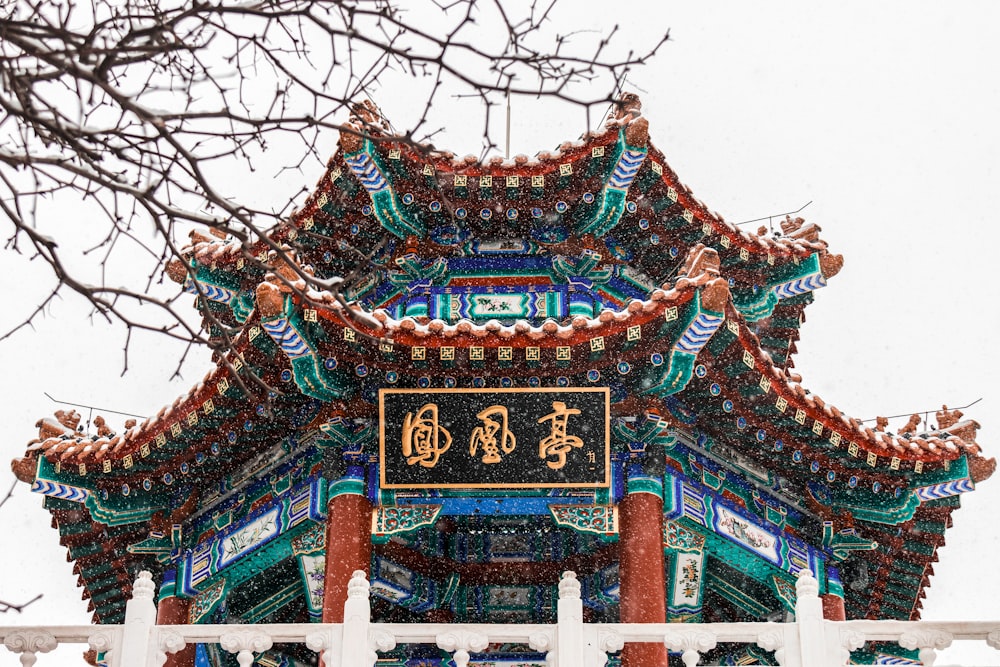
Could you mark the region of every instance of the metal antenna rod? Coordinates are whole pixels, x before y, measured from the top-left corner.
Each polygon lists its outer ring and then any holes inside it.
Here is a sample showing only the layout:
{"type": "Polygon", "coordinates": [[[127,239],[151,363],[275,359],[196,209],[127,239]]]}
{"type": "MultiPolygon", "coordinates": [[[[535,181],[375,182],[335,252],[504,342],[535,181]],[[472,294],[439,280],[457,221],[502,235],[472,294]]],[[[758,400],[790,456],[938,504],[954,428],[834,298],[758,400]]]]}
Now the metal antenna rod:
{"type": "Polygon", "coordinates": [[[505,158],[509,159],[510,155],[510,146],[511,124],[511,110],[510,93],[508,88],[506,96],[507,105],[506,108],[506,133],[505,154],[505,158]]]}
{"type": "Polygon", "coordinates": [[[88,405],[66,401],[54,398],[47,391],[42,393],[53,402],[74,407],[110,413],[140,418],[145,418],[145,416],[141,415],[88,405]]]}

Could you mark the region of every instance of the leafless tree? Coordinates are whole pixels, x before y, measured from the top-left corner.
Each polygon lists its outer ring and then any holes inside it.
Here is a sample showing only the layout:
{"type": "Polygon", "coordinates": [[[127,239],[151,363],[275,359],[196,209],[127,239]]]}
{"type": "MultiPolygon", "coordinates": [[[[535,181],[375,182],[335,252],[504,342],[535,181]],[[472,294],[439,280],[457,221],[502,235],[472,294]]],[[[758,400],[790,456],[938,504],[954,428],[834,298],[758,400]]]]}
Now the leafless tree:
{"type": "Polygon", "coordinates": [[[436,134],[427,124],[431,109],[455,96],[475,96],[488,111],[509,95],[553,97],[587,108],[608,105],[629,70],[650,58],[664,41],[637,52],[623,49],[614,29],[602,35],[580,32],[561,33],[552,24],[553,0],[524,2],[516,8],[500,0],[437,0],[397,4],[389,0],[260,0],[140,0],[134,1],[0,0],[0,208],[9,224],[5,249],[42,259],[55,273],[52,291],[13,330],[30,325],[57,295],[69,291],[89,301],[97,314],[109,320],[194,342],[209,341],[201,325],[191,322],[173,294],[158,299],[151,291],[167,262],[179,256],[178,238],[193,224],[204,225],[247,244],[268,241],[262,232],[287,216],[298,191],[284,203],[255,205],[231,174],[267,168],[272,174],[295,169],[311,184],[348,115],[348,105],[372,94],[384,77],[405,75],[423,91],[411,127],[392,131],[407,140],[426,142],[436,134]],[[68,259],[63,227],[44,220],[50,201],[80,201],[88,216],[72,222],[100,232],[87,257],[102,268],[119,253],[144,254],[148,259],[148,282],[124,289],[103,277],[95,281],[68,259]]]}

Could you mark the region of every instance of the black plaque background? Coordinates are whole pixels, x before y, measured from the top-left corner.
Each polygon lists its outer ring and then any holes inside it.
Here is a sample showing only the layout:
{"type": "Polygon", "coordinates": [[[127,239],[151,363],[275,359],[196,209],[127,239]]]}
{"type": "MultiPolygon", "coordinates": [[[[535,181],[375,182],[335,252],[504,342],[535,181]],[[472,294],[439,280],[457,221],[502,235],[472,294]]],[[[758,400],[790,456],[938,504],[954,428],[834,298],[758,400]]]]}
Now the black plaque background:
{"type": "Polygon", "coordinates": [[[609,457],[610,453],[609,393],[606,388],[567,388],[563,389],[475,389],[403,390],[383,389],[379,391],[380,421],[380,480],[382,488],[535,488],[608,486],[610,481],[609,457]],[[427,403],[438,404],[439,424],[451,433],[452,443],[434,468],[427,468],[417,464],[409,465],[402,453],[402,426],[406,413],[416,414],[427,403]],[[508,408],[509,428],[516,438],[516,448],[497,463],[483,464],[481,449],[474,457],[468,452],[472,430],[484,423],[475,416],[483,409],[498,404],[508,408]],[[536,420],[553,412],[552,401],[562,401],[569,408],[579,409],[582,414],[569,416],[567,434],[582,438],[584,445],[567,452],[565,466],[557,471],[550,468],[545,463],[555,457],[539,458],[539,442],[551,433],[551,420],[540,424],[536,420]],[[588,462],[588,453],[593,453],[594,463],[588,462]]]}

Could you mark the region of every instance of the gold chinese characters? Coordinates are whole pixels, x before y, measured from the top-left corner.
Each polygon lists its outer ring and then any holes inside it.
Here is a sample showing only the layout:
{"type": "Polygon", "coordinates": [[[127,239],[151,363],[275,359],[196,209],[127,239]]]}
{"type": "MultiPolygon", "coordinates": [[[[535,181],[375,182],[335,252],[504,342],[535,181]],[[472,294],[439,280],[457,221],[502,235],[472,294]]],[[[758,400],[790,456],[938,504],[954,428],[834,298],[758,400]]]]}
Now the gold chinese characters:
{"type": "Polygon", "coordinates": [[[437,465],[441,455],[449,450],[452,440],[450,432],[438,424],[438,406],[432,402],[422,406],[415,416],[408,412],[404,419],[402,435],[402,451],[409,465],[417,464],[427,468],[432,468],[437,465]]]}
{"type": "Polygon", "coordinates": [[[516,439],[513,433],[508,429],[508,412],[506,407],[499,405],[493,405],[479,412],[476,417],[484,423],[475,428],[470,439],[470,455],[475,456],[480,448],[483,453],[482,462],[488,464],[497,463],[501,461],[500,451],[507,454],[513,451],[516,445],[516,439]],[[500,422],[490,418],[498,415],[500,422]],[[496,435],[499,431],[499,441],[496,435]]]}
{"type": "Polygon", "coordinates": [[[581,448],[584,442],[578,437],[566,434],[569,417],[580,414],[580,410],[567,407],[563,401],[552,401],[553,412],[539,419],[538,424],[547,421],[551,421],[551,433],[539,443],[539,457],[545,459],[554,456],[556,460],[547,460],[545,465],[554,470],[558,470],[564,467],[566,463],[566,454],[573,448],[581,448]]]}
{"type": "MultiPolygon", "coordinates": [[[[452,433],[439,423],[439,407],[437,403],[425,403],[416,413],[406,412],[403,422],[401,443],[403,455],[408,465],[419,465],[425,468],[434,468],[452,445],[452,433]]],[[[475,417],[481,421],[472,431],[469,440],[469,455],[473,457],[480,456],[481,464],[499,464],[505,455],[512,453],[517,446],[517,438],[510,427],[508,408],[502,405],[494,404],[478,412],[475,417]]],[[[552,411],[535,422],[539,424],[549,423],[550,432],[538,442],[538,455],[551,470],[561,470],[567,463],[567,456],[572,450],[583,447],[584,443],[580,437],[569,433],[570,417],[581,414],[581,410],[569,407],[562,401],[551,401],[552,411]]],[[[595,462],[594,452],[587,451],[586,461],[591,464],[595,462]]]]}

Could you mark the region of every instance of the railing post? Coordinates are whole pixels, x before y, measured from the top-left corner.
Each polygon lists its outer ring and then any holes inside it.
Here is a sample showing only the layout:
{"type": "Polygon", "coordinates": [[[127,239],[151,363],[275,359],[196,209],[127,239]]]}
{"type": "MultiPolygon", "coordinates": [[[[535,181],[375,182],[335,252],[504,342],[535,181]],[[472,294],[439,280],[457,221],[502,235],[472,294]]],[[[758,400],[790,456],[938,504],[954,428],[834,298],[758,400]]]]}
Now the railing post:
{"type": "Polygon", "coordinates": [[[795,619],[798,631],[800,664],[805,667],[840,667],[840,654],[839,649],[831,653],[829,644],[827,640],[822,601],[819,596],[819,585],[809,569],[804,569],[799,572],[796,587],[795,619]]]}
{"type": "Polygon", "coordinates": [[[156,607],[153,601],[155,589],[150,571],[141,571],[134,583],[131,597],[126,604],[126,609],[121,650],[112,652],[112,667],[145,667],[151,664],[151,632],[156,620],[156,607]]]}
{"type": "Polygon", "coordinates": [[[369,594],[370,585],[363,571],[356,569],[348,583],[347,599],[344,604],[343,635],[341,660],[340,667],[372,667],[376,656],[369,646],[369,634],[371,613],[370,609],[369,594]]]}
{"type": "Polygon", "coordinates": [[[562,575],[559,585],[559,599],[557,605],[557,660],[553,667],[578,667],[584,664],[584,643],[583,610],[581,596],[581,586],[573,571],[565,571],[562,575]]]}

